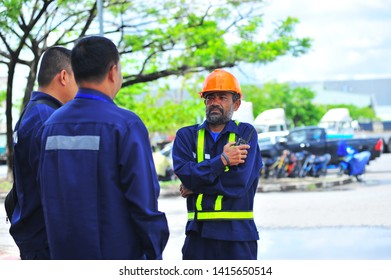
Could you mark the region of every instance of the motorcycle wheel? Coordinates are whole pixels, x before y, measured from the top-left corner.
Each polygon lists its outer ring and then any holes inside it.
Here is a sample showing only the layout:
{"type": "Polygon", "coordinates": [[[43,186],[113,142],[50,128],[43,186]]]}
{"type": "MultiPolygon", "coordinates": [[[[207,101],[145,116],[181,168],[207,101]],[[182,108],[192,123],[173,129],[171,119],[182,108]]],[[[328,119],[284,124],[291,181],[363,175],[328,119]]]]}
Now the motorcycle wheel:
{"type": "Polygon", "coordinates": [[[356,180],[359,182],[363,182],[363,174],[357,174],[359,175],[355,175],[356,180]]]}

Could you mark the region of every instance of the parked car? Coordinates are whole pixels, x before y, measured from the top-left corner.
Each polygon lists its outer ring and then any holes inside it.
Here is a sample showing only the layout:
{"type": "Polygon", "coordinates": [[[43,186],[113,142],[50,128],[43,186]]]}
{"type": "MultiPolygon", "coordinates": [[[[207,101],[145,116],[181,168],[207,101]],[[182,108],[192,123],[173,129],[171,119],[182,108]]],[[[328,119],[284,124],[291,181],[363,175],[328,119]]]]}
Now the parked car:
{"type": "Polygon", "coordinates": [[[163,149],[153,152],[153,158],[157,174],[160,181],[168,181],[173,180],[175,176],[173,170],[172,149],[173,142],[170,142],[163,147],[163,149]]]}
{"type": "MultiPolygon", "coordinates": [[[[328,139],[326,131],[324,128],[315,126],[309,126],[300,128],[292,129],[286,137],[281,137],[278,142],[273,145],[265,146],[260,146],[262,157],[270,158],[275,156],[281,154],[284,149],[287,149],[292,152],[299,152],[305,149],[307,151],[315,155],[331,154],[331,158],[329,164],[339,164],[339,157],[337,153],[339,141],[342,139],[328,139]]],[[[378,137],[374,137],[372,138],[359,138],[343,139],[347,144],[355,149],[359,152],[364,151],[368,151],[372,154],[370,160],[374,160],[381,155],[383,147],[382,139],[378,137]]]]}
{"type": "Polygon", "coordinates": [[[262,157],[266,156],[267,158],[274,158],[280,154],[279,150],[274,147],[275,145],[279,143],[279,139],[282,137],[286,137],[287,136],[289,132],[281,131],[276,131],[274,132],[267,132],[259,133],[258,136],[258,144],[260,148],[261,151],[265,151],[270,152],[266,155],[266,153],[262,154],[262,157]]]}

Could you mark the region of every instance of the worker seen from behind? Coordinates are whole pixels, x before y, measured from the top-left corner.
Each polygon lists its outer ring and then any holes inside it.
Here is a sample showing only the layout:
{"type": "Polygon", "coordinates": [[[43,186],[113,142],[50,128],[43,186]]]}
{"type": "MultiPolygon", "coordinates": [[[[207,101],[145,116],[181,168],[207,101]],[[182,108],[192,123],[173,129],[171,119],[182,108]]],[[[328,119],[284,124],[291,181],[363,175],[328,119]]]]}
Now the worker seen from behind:
{"type": "Polygon", "coordinates": [[[206,108],[206,119],[203,123],[182,128],[177,132],[173,148],[174,172],[181,181],[181,195],[187,198],[188,221],[186,227],[186,238],[182,249],[183,259],[204,260],[241,259],[246,260],[257,259],[257,241],[259,237],[254,220],[253,208],[254,198],[258,184],[262,162],[259,148],[257,142],[257,134],[251,124],[232,121],[233,112],[237,110],[241,103],[242,93],[238,80],[231,73],[218,68],[208,75],[205,80],[200,94],[204,101],[206,108]]]}
{"type": "Polygon", "coordinates": [[[77,85],[73,73],[71,65],[71,50],[58,46],[54,46],[47,49],[42,55],[38,74],[37,78],[38,82],[38,91],[32,91],[30,100],[23,112],[15,127],[14,134],[14,186],[11,191],[12,198],[7,196],[5,202],[6,210],[9,202],[16,208],[6,211],[11,222],[10,233],[18,246],[21,260],[45,260],[50,259],[50,251],[48,245],[43,213],[40,196],[39,187],[37,180],[37,168],[39,160],[39,150],[35,141],[40,138],[40,128],[52,113],[74,97],[77,91],[77,85]],[[8,198],[13,201],[8,202],[8,198]]]}
{"type": "Polygon", "coordinates": [[[132,112],[118,107],[113,100],[122,86],[122,78],[120,58],[117,48],[111,40],[98,36],[91,36],[80,39],[72,50],[71,59],[72,67],[79,89],[74,99],[55,112],[43,126],[41,153],[40,178],[43,207],[52,259],[125,259],[130,260],[161,259],[169,236],[168,224],[164,213],[158,210],[158,198],[160,189],[152,157],[152,152],[147,129],[139,117],[132,112]]]}

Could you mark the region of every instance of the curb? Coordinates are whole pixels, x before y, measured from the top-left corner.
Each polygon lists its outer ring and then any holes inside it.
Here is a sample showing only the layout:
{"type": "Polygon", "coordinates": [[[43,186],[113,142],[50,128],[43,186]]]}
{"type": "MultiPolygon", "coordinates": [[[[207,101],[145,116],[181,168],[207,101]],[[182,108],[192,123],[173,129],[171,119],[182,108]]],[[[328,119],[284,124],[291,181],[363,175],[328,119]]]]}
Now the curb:
{"type": "Polygon", "coordinates": [[[257,192],[265,192],[288,191],[306,191],[323,190],[325,189],[348,184],[353,181],[351,177],[345,176],[340,177],[324,178],[302,178],[280,179],[276,179],[268,181],[264,180],[260,182],[257,192]]]}
{"type": "MultiPolygon", "coordinates": [[[[258,187],[257,192],[275,192],[302,191],[316,191],[328,189],[337,186],[345,185],[350,183],[354,180],[351,177],[345,175],[343,176],[335,176],[315,178],[308,177],[302,178],[293,178],[271,179],[262,179],[261,177],[258,187]]],[[[178,184],[161,189],[160,197],[167,197],[180,196],[179,187],[179,180],[178,184]]]]}
{"type": "MultiPolygon", "coordinates": [[[[348,184],[353,181],[352,177],[344,175],[344,176],[337,177],[333,176],[329,177],[311,178],[312,177],[300,178],[265,179],[261,178],[258,187],[257,192],[261,192],[302,191],[308,191],[321,190],[334,187],[348,184]]],[[[180,182],[178,179],[177,184],[167,187],[160,189],[160,197],[169,197],[180,196],[179,188],[180,182]]],[[[0,192],[0,201],[4,200],[8,192],[0,192]]]]}

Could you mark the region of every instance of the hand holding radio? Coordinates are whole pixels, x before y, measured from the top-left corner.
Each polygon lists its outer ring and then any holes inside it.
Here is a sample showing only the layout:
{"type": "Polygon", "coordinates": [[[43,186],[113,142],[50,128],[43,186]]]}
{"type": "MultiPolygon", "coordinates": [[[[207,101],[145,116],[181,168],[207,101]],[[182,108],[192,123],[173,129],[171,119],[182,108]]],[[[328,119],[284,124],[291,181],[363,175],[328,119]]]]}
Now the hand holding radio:
{"type": "Polygon", "coordinates": [[[235,142],[230,142],[225,145],[222,153],[221,158],[223,162],[226,166],[236,166],[245,162],[245,160],[247,157],[248,151],[247,151],[250,147],[247,143],[247,141],[241,138],[240,138],[235,142]]]}

